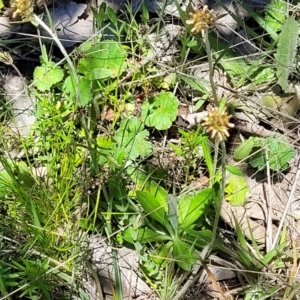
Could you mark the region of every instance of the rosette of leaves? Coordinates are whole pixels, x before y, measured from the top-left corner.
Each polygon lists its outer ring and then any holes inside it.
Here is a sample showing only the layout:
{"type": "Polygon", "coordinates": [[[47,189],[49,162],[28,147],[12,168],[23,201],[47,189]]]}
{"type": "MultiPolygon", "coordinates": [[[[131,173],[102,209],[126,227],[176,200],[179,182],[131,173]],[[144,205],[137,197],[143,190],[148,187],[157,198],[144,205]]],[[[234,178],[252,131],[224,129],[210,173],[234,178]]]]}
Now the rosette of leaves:
{"type": "Polygon", "coordinates": [[[204,226],[204,216],[207,212],[212,201],[213,188],[204,189],[198,192],[177,197],[166,192],[167,191],[157,184],[153,184],[145,190],[140,190],[136,191],[136,196],[138,204],[142,207],[143,211],[142,218],[134,216],[133,221],[129,227],[122,233],[123,240],[133,244],[139,248],[152,243],[156,244],[156,251],[157,263],[163,262],[163,265],[167,263],[168,259],[174,260],[179,267],[185,270],[191,270],[193,264],[196,260],[196,249],[200,249],[209,244],[212,238],[212,231],[200,228],[204,226]]]}

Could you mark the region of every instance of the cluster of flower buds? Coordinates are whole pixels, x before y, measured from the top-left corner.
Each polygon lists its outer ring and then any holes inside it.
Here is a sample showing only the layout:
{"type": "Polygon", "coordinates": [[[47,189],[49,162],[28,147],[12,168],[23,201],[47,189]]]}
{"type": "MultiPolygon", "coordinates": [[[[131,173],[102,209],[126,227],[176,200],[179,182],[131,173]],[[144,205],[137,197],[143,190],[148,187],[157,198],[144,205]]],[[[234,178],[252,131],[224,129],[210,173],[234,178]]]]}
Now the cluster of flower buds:
{"type": "Polygon", "coordinates": [[[16,9],[13,14],[13,18],[15,18],[18,16],[19,16],[23,19],[21,20],[29,20],[32,18],[34,10],[34,4],[32,0],[15,0],[11,6],[12,7],[16,8],[16,9]]]}
{"type": "Polygon", "coordinates": [[[206,128],[206,132],[209,133],[211,132],[211,138],[215,138],[217,136],[221,142],[223,140],[227,137],[229,137],[229,133],[228,131],[229,129],[234,127],[234,123],[230,123],[230,119],[233,115],[229,115],[226,108],[224,108],[221,112],[218,107],[209,107],[207,108],[208,114],[209,115],[202,120],[204,121],[201,125],[206,128]]]}
{"type": "Polygon", "coordinates": [[[192,29],[191,30],[192,33],[199,33],[206,29],[210,27],[214,24],[216,18],[213,12],[213,10],[209,10],[207,5],[205,5],[202,9],[198,9],[196,8],[194,12],[189,12],[190,19],[185,22],[189,25],[193,25],[192,29]]]}

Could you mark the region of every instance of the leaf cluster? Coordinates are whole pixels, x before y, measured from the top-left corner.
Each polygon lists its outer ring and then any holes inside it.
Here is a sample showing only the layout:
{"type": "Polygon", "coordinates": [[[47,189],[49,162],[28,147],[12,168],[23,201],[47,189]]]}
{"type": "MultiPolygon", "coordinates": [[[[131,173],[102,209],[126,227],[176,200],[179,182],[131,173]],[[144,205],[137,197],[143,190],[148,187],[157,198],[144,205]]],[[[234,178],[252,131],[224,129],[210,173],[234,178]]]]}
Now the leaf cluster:
{"type": "Polygon", "coordinates": [[[262,170],[269,166],[270,169],[276,171],[285,171],[288,167],[288,162],[294,157],[296,153],[294,149],[285,139],[276,137],[264,139],[264,138],[251,137],[246,140],[235,150],[234,154],[234,158],[238,160],[243,160],[248,159],[250,165],[255,168],[262,170]]]}

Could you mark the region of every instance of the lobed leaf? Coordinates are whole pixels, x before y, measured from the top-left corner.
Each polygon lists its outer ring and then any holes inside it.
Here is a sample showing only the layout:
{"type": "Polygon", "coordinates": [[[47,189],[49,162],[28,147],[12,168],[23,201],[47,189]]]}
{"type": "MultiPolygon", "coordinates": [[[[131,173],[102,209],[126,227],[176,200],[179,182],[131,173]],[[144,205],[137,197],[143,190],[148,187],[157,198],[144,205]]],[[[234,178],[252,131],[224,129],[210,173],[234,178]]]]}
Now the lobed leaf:
{"type": "Polygon", "coordinates": [[[246,200],[246,197],[249,191],[249,186],[243,176],[232,174],[231,173],[229,179],[226,183],[225,189],[226,195],[226,199],[229,200],[231,204],[235,206],[239,206],[244,204],[246,200]]]}
{"type": "MultiPolygon", "coordinates": [[[[90,85],[92,83],[84,77],[82,76],[78,76],[79,84],[78,92],[80,93],[80,97],[79,97],[82,106],[86,106],[90,101],[92,97],[90,85]]],[[[64,95],[64,96],[68,101],[72,102],[76,96],[76,90],[74,90],[71,78],[69,75],[64,81],[62,88],[64,95]]]]}
{"type": "Polygon", "coordinates": [[[142,118],[145,122],[146,125],[150,127],[154,127],[159,130],[165,130],[171,127],[172,123],[176,118],[178,113],[178,108],[179,102],[177,98],[170,92],[161,92],[158,96],[149,98],[148,100],[143,103],[142,108],[142,118]]]}
{"type": "Polygon", "coordinates": [[[54,62],[48,62],[40,67],[36,67],[34,71],[33,78],[34,76],[35,85],[39,91],[43,92],[45,91],[49,91],[53,85],[57,84],[58,83],[63,79],[63,73],[62,69],[58,66],[56,66],[54,62]]]}
{"type": "Polygon", "coordinates": [[[149,135],[149,132],[146,130],[144,130],[144,124],[135,117],[134,117],[130,119],[123,119],[121,122],[120,127],[115,136],[115,139],[119,147],[124,148],[129,156],[129,159],[135,159],[140,156],[144,157],[152,153],[152,146],[150,142],[146,141],[146,139],[149,135]]]}
{"type": "Polygon", "coordinates": [[[273,170],[277,171],[284,170],[288,168],[288,163],[296,154],[296,153],[292,146],[288,144],[288,142],[284,140],[274,140],[270,139],[268,145],[269,157],[269,161],[270,169],[273,170]]]}
{"type": "Polygon", "coordinates": [[[85,74],[89,80],[103,79],[111,77],[115,77],[119,75],[124,71],[125,67],[126,51],[122,49],[119,43],[112,41],[105,41],[100,43],[89,48],[85,53],[85,57],[80,59],[78,66],[78,72],[85,74]]]}

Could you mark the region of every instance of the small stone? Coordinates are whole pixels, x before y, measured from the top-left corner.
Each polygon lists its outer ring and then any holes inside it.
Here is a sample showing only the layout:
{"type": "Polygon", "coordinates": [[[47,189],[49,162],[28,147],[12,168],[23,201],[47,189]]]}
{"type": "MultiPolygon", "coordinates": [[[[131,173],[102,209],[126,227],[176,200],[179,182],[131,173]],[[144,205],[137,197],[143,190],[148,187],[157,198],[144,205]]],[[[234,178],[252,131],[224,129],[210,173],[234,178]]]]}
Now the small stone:
{"type": "Polygon", "coordinates": [[[7,94],[8,99],[9,99],[8,103],[12,109],[13,117],[9,125],[10,129],[24,137],[28,136],[30,130],[36,119],[34,115],[34,104],[35,100],[33,96],[25,93],[25,84],[23,78],[16,76],[12,76],[4,83],[4,88],[7,94]]]}

